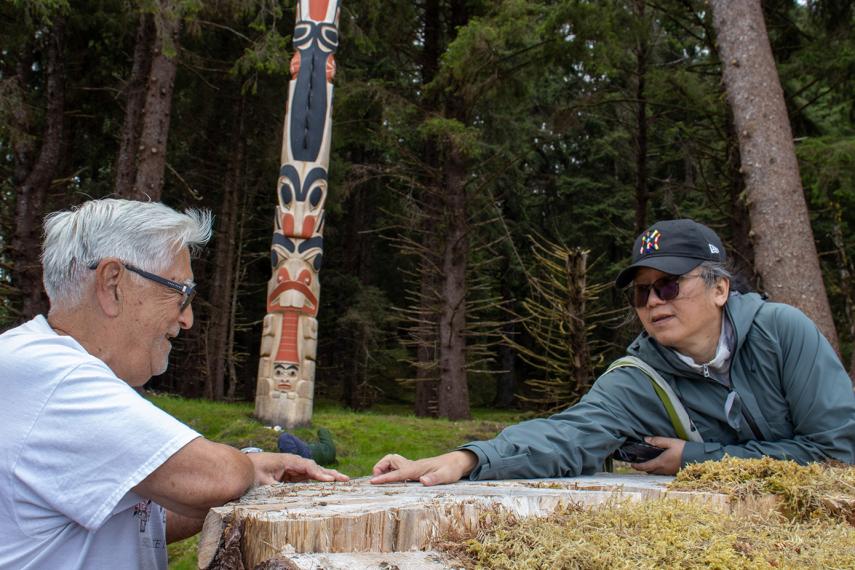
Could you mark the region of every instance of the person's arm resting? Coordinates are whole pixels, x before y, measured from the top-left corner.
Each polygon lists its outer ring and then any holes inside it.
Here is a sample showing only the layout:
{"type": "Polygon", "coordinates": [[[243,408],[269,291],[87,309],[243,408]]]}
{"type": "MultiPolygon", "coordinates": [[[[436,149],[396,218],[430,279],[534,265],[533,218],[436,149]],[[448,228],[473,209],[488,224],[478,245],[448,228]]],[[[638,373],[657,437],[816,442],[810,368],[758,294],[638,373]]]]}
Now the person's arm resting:
{"type": "Polygon", "coordinates": [[[642,423],[638,410],[652,409],[662,405],[649,381],[640,381],[625,369],[617,369],[601,376],[580,402],[551,417],[526,421],[507,428],[492,440],[468,443],[460,448],[476,455],[479,462],[469,475],[471,480],[568,477],[597,472],[602,469],[605,459],[628,438],[638,439],[653,432],[672,434],[673,429],[665,416],[660,419],[656,414],[644,414],[646,423],[642,423]]]}
{"type": "Polygon", "coordinates": [[[252,486],[270,484],[278,482],[296,482],[310,480],[329,482],[350,480],[347,476],[335,470],[321,467],[311,460],[294,455],[281,453],[260,453],[244,454],[229,446],[212,442],[200,437],[193,440],[172,456],[134,488],[135,492],[156,502],[169,511],[191,519],[203,519],[210,508],[222,505],[241,496],[252,486]]]}
{"type": "Polygon", "coordinates": [[[204,523],[204,518],[200,519],[187,517],[177,514],[172,511],[166,510],[166,540],[168,544],[188,538],[200,532],[204,523]]]}
{"type": "Polygon", "coordinates": [[[215,443],[200,437],[193,440],[174,454],[136,486],[133,490],[140,495],[151,499],[173,513],[192,519],[203,519],[210,508],[221,505],[244,494],[255,483],[255,471],[252,463],[246,455],[229,446],[215,443]]]}

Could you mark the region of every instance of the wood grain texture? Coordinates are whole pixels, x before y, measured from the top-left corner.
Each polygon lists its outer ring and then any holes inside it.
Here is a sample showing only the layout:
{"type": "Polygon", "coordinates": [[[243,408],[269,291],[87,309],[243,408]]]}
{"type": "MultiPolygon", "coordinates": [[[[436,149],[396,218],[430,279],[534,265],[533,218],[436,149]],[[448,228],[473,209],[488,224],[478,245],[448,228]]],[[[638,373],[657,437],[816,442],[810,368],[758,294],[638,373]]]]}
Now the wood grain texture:
{"type": "MultiPolygon", "coordinates": [[[[238,501],[210,511],[200,540],[199,569],[216,568],[212,563],[221,544],[225,529],[233,527],[236,520],[244,526],[240,542],[244,567],[253,568],[265,561],[279,557],[292,559],[299,554],[336,554],[375,553],[374,557],[364,557],[366,568],[371,566],[371,560],[382,560],[381,554],[432,550],[440,538],[450,532],[470,532],[490,523],[490,513],[504,511],[523,517],[548,515],[561,506],[572,504],[591,506],[615,500],[654,500],[665,497],[706,503],[713,511],[768,514],[776,509],[777,499],[771,497],[735,502],[723,494],[667,491],[666,485],[672,478],[659,476],[602,474],[597,476],[560,479],[476,482],[462,481],[452,485],[428,487],[415,483],[372,486],[364,478],[347,483],[283,484],[257,488],[238,501]]],[[[304,556],[301,560],[310,568],[320,557],[304,556]]],[[[356,565],[356,559],[338,556],[343,565],[348,559],[356,565]]]]}

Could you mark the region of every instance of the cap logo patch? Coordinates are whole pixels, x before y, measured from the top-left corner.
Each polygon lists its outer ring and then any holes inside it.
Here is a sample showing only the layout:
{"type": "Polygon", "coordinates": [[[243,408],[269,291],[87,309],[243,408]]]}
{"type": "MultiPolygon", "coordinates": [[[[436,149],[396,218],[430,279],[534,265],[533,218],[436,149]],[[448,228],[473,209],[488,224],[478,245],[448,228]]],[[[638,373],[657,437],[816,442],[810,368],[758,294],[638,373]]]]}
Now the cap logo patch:
{"type": "Polygon", "coordinates": [[[711,254],[719,254],[720,252],[718,248],[712,244],[708,244],[709,248],[711,254]]]}
{"type": "Polygon", "coordinates": [[[640,254],[650,253],[659,249],[659,242],[662,234],[657,230],[649,230],[643,234],[641,240],[641,247],[639,253],[640,254]]]}

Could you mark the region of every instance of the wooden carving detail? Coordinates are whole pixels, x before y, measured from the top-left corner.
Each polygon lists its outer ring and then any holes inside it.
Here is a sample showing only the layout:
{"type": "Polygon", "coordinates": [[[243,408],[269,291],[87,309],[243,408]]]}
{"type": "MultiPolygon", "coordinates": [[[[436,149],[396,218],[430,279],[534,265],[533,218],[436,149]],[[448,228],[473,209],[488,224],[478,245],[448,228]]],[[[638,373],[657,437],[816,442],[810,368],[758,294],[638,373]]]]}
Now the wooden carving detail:
{"type": "Polygon", "coordinates": [[[267,311],[263,325],[255,410],[256,416],[266,423],[289,427],[310,424],[312,415],[317,337],[317,316],[320,287],[318,279],[323,252],[324,205],[327,193],[327,172],[330,152],[333,85],[335,70],[334,55],[338,45],[339,0],[298,0],[294,36],[295,53],[292,59],[283,141],[271,251],[272,276],[268,284],[267,311]]]}

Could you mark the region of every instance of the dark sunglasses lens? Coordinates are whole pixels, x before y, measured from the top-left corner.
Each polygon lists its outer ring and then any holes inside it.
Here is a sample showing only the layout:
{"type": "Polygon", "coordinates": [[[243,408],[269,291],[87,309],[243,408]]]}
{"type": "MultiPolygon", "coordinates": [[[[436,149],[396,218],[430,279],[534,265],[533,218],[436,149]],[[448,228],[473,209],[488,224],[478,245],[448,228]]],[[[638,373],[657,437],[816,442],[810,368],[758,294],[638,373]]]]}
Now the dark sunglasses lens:
{"type": "Polygon", "coordinates": [[[652,284],[646,285],[636,285],[626,290],[628,299],[631,305],[638,308],[644,307],[648,301],[651,289],[655,291],[658,298],[664,301],[669,301],[675,299],[679,293],[679,281],[680,277],[666,277],[658,280],[652,284]]]}
{"type": "Polygon", "coordinates": [[[679,293],[679,278],[675,277],[659,279],[653,286],[659,298],[664,301],[669,301],[675,299],[679,293]]]}
{"type": "Polygon", "coordinates": [[[650,285],[635,285],[627,291],[630,304],[635,307],[642,307],[646,305],[649,297],[650,289],[650,285]]]}

